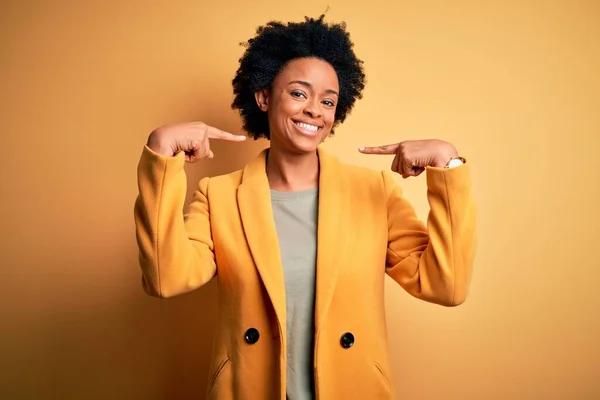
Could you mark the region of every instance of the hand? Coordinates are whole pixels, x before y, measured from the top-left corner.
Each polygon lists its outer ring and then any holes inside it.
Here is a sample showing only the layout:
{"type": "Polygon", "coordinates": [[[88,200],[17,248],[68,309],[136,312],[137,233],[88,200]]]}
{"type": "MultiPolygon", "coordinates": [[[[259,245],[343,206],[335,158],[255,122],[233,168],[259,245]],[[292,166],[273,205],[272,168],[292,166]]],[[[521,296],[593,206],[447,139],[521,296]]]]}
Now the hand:
{"type": "Polygon", "coordinates": [[[209,139],[219,139],[239,142],[246,140],[245,136],[231,134],[200,122],[190,122],[186,123],[180,123],[162,126],[153,131],[149,136],[147,144],[151,149],[157,153],[165,156],[172,157],[181,151],[185,152],[185,161],[192,163],[200,160],[204,158],[213,158],[214,154],[210,149],[209,139]]]}
{"type": "Polygon", "coordinates": [[[401,174],[403,178],[420,175],[427,166],[438,167],[445,167],[451,158],[458,157],[457,151],[452,144],[439,140],[432,139],[428,140],[411,140],[398,143],[375,147],[363,147],[358,150],[365,154],[395,154],[391,169],[395,172],[401,174]]]}

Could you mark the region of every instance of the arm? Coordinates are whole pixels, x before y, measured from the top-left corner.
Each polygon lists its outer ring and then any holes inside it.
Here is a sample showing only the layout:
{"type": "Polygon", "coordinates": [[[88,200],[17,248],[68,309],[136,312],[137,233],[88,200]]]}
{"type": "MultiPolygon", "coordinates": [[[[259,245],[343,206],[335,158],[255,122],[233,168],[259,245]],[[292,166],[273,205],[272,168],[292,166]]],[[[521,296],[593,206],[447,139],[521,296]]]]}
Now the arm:
{"type": "Polygon", "coordinates": [[[154,152],[145,145],[138,167],[138,180],[139,194],[136,201],[134,211],[137,241],[139,249],[139,260],[143,275],[143,289],[150,295],[160,297],[169,297],[191,291],[210,281],[216,273],[216,267],[212,243],[207,194],[209,182],[208,178],[202,179],[185,216],[182,211],[185,201],[187,181],[184,168],[185,156],[183,151],[172,157],[167,157],[154,152]]]}
{"type": "Polygon", "coordinates": [[[412,295],[423,300],[447,306],[454,306],[463,303],[467,297],[476,245],[475,218],[476,218],[474,204],[470,191],[469,166],[465,165],[450,169],[427,167],[427,193],[430,210],[426,227],[417,217],[410,203],[403,197],[400,189],[388,172],[383,173],[388,209],[388,245],[386,265],[386,272],[407,291],[412,295]]]}

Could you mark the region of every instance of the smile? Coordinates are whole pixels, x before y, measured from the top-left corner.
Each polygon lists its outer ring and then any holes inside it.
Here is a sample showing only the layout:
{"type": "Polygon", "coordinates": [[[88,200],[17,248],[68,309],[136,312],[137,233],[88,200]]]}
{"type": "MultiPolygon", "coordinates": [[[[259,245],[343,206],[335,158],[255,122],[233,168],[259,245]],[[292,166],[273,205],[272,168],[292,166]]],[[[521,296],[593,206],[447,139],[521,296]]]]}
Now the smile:
{"type": "Polygon", "coordinates": [[[311,135],[316,133],[321,127],[319,126],[306,123],[303,122],[293,121],[294,125],[303,133],[311,135]]]}

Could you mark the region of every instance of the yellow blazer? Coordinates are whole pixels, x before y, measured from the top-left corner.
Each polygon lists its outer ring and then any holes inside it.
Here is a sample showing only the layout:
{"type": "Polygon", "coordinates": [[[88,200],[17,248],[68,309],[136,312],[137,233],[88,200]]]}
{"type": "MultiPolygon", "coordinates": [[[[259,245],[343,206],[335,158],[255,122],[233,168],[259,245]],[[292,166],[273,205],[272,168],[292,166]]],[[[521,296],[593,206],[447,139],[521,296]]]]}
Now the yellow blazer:
{"type": "MultiPolygon", "coordinates": [[[[468,164],[453,169],[427,168],[428,199],[431,207],[427,227],[417,218],[411,205],[403,197],[390,172],[379,172],[342,163],[319,148],[318,153],[320,162],[314,364],[315,389],[318,399],[394,399],[394,387],[391,377],[384,306],[384,277],[386,273],[412,295],[427,301],[449,306],[461,304],[467,295],[475,249],[475,212],[471,197],[468,164]]],[[[286,365],[286,313],[285,288],[277,235],[271,206],[269,186],[265,170],[266,150],[241,170],[225,175],[201,180],[191,204],[183,214],[186,190],[183,152],[174,157],[162,157],[145,146],[138,167],[139,194],[135,207],[136,230],[145,292],[153,296],[170,297],[197,289],[216,276],[218,280],[219,303],[218,323],[211,362],[207,399],[285,399],[286,365]]]]}

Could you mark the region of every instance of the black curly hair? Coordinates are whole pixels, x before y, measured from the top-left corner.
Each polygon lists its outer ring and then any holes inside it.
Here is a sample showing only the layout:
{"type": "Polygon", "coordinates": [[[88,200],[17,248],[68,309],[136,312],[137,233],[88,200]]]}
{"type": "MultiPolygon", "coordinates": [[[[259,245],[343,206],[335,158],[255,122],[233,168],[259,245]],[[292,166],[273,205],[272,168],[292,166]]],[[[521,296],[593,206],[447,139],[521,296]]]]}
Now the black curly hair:
{"type": "Polygon", "coordinates": [[[284,24],[273,20],[257,28],[256,36],[241,44],[247,48],[239,61],[240,65],[233,80],[234,98],[231,108],[238,109],[243,121],[243,127],[248,133],[249,137],[256,139],[263,137],[269,139],[270,133],[267,114],[259,109],[255,99],[255,92],[261,89],[269,88],[277,75],[289,61],[299,58],[317,58],[329,63],[337,73],[340,89],[333,127],[343,122],[351,110],[356,100],[361,98],[366,79],[363,69],[363,62],[356,57],[345,23],[331,24],[324,23],[324,14],[317,19],[306,17],[304,22],[291,22],[284,24]]]}

